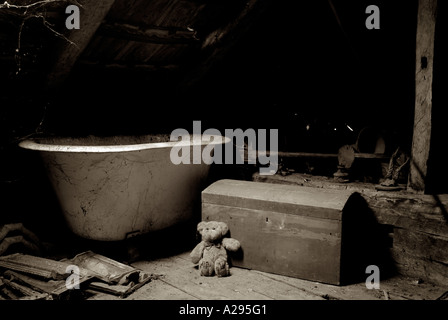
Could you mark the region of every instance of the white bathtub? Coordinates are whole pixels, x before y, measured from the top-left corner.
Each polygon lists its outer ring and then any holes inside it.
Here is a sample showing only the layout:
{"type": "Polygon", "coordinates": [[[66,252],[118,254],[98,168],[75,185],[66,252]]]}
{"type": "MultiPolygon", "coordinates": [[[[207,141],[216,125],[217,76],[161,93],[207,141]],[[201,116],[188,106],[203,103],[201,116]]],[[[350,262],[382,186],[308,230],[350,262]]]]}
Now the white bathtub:
{"type": "MultiPolygon", "coordinates": [[[[122,240],[132,236],[160,230],[194,218],[196,213],[200,219],[200,212],[194,211],[199,207],[200,195],[209,172],[209,164],[184,164],[174,165],[170,160],[170,151],[176,142],[169,142],[169,135],[161,136],[150,135],[135,137],[117,137],[103,138],[97,137],[75,138],[40,138],[30,139],[20,142],[19,147],[39,151],[49,177],[58,199],[67,224],[74,234],[87,239],[110,241],[122,240]]],[[[211,143],[193,140],[203,148],[211,143]]],[[[223,138],[213,144],[228,143],[227,139],[223,138]]]]}

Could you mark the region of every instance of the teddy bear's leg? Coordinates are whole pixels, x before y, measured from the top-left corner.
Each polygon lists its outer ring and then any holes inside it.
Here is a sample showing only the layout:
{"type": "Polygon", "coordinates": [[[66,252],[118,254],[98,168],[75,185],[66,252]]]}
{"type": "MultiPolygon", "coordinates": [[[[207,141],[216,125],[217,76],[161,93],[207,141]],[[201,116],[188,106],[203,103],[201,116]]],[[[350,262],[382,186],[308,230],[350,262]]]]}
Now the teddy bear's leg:
{"type": "Polygon", "coordinates": [[[229,270],[229,266],[225,258],[219,257],[215,262],[215,266],[214,264],[215,270],[215,272],[218,277],[224,277],[229,275],[230,274],[229,270]]]}
{"type": "Polygon", "coordinates": [[[199,263],[199,268],[201,276],[212,276],[214,272],[214,265],[212,261],[208,259],[202,259],[199,263]]]}

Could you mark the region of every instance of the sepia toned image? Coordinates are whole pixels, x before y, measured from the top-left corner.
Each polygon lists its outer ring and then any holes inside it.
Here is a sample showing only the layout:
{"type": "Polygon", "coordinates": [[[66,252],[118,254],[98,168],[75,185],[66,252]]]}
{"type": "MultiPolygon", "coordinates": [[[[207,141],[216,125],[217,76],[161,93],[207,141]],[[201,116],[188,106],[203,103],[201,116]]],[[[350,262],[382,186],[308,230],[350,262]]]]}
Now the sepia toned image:
{"type": "Polygon", "coordinates": [[[212,317],[239,315],[274,318],[280,310],[298,310],[302,301],[319,300],[322,304],[340,301],[448,301],[448,169],[446,165],[444,111],[448,98],[445,93],[447,18],[448,4],[435,0],[393,0],[387,1],[325,0],[301,1],[259,0],[8,0],[0,4],[0,192],[2,199],[0,219],[0,301],[7,303],[19,300],[60,301],[158,301],[147,308],[164,309],[167,315],[212,317]]]}

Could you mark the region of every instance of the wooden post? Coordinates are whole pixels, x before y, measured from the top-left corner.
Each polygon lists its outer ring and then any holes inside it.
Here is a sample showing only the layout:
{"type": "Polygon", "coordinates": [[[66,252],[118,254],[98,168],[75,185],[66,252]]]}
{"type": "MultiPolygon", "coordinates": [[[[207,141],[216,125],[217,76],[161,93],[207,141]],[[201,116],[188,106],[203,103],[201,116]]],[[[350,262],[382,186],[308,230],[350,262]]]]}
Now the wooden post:
{"type": "Polygon", "coordinates": [[[112,6],[115,0],[103,0],[99,1],[93,0],[86,0],[81,2],[82,7],[80,7],[80,29],[73,29],[67,36],[67,40],[64,41],[58,51],[58,54],[50,72],[47,77],[47,88],[50,89],[57,87],[66,79],[75,63],[94,35],[112,6]]]}
{"type": "Polygon", "coordinates": [[[434,48],[435,30],[437,7],[437,0],[419,0],[416,42],[416,76],[415,81],[416,89],[414,122],[412,148],[412,159],[410,167],[410,174],[408,184],[409,189],[419,192],[424,192],[426,188],[425,182],[428,170],[427,164],[428,162],[431,138],[431,131],[432,123],[431,119],[432,109],[433,58],[434,58],[434,48]]]}

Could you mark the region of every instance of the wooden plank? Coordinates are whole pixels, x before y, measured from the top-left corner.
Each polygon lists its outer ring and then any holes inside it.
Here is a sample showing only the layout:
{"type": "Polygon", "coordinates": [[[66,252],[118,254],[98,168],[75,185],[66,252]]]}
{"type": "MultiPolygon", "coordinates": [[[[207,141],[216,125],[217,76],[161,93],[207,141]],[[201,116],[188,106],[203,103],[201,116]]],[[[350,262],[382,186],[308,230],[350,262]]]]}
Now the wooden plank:
{"type": "MultiPolygon", "coordinates": [[[[232,299],[242,299],[251,292],[251,297],[260,293],[268,296],[273,299],[290,299],[299,300],[322,299],[331,300],[335,299],[344,300],[385,300],[385,292],[390,300],[435,300],[444,294],[448,289],[447,285],[434,285],[428,282],[417,281],[418,278],[412,278],[397,276],[389,278],[380,277],[380,289],[367,289],[364,282],[342,286],[336,286],[253,270],[248,270],[236,267],[231,268],[231,275],[228,280],[233,278],[228,287],[234,291],[230,293],[226,287],[223,291],[220,283],[222,279],[214,277],[200,277],[196,268],[192,267],[188,251],[173,257],[153,260],[134,262],[134,267],[153,273],[154,279],[149,285],[144,286],[126,298],[128,300],[174,300],[217,299],[225,297],[232,299]],[[267,283],[260,289],[259,283],[267,283]],[[222,295],[217,296],[221,291],[222,295]]],[[[121,299],[116,296],[101,293],[88,298],[92,300],[114,300],[121,299]]]]}
{"type": "Polygon", "coordinates": [[[128,296],[140,288],[152,281],[155,278],[141,272],[140,277],[140,281],[136,283],[132,282],[126,285],[121,285],[119,284],[113,285],[101,282],[91,282],[88,288],[93,290],[112,294],[121,297],[119,298],[124,298],[128,296]]]}
{"type": "MultiPolygon", "coordinates": [[[[253,181],[259,182],[295,185],[316,188],[339,190],[345,190],[355,192],[363,192],[366,190],[376,192],[374,184],[369,184],[357,182],[343,183],[337,183],[333,177],[316,176],[308,174],[294,173],[284,176],[278,174],[274,175],[260,175],[259,173],[255,173],[252,177],[253,181]]],[[[335,162],[335,166],[338,164],[335,162]]]]}
{"type": "MultiPolygon", "coordinates": [[[[47,279],[62,280],[66,279],[69,275],[66,268],[72,265],[66,262],[57,261],[40,257],[17,253],[0,257],[0,267],[12,270],[26,273],[47,279]]],[[[87,279],[92,277],[88,270],[79,267],[80,279],[87,279]]]]}
{"type": "Polygon", "coordinates": [[[21,294],[23,296],[18,299],[23,300],[42,300],[48,298],[48,294],[44,294],[40,292],[35,291],[27,287],[9,280],[5,279],[3,279],[4,283],[12,290],[21,294]]]}
{"type": "Polygon", "coordinates": [[[436,283],[445,284],[448,277],[448,253],[446,249],[448,248],[448,237],[441,237],[419,232],[415,232],[411,230],[396,228],[394,231],[394,238],[393,257],[397,263],[399,272],[416,276],[427,281],[431,281],[436,283]]]}
{"type": "Polygon", "coordinates": [[[65,280],[53,281],[55,280],[49,281],[42,281],[38,279],[30,277],[26,275],[17,273],[8,269],[4,274],[4,275],[14,279],[14,281],[21,283],[33,289],[33,290],[49,294],[55,299],[59,299],[63,294],[69,290],[66,285],[65,280]]]}
{"type": "Polygon", "coordinates": [[[106,283],[100,282],[91,282],[89,285],[89,289],[90,289],[115,295],[121,298],[124,298],[144,285],[151,281],[151,278],[147,277],[146,281],[139,282],[138,284],[118,285],[110,285],[106,283]]]}
{"type": "Polygon", "coordinates": [[[26,287],[7,279],[3,279],[3,281],[5,284],[6,285],[12,289],[17,291],[24,295],[31,296],[36,295],[40,295],[40,292],[38,292],[26,287]]]}
{"type": "Polygon", "coordinates": [[[381,220],[382,223],[387,222],[388,224],[398,228],[400,228],[414,232],[418,232],[436,237],[448,237],[448,226],[443,222],[423,217],[417,218],[407,217],[403,215],[397,217],[393,217],[389,215],[389,220],[381,220]]]}
{"type": "Polygon", "coordinates": [[[153,262],[141,263],[134,263],[138,268],[148,272],[151,270],[160,275],[159,280],[200,300],[220,300],[225,299],[236,300],[243,299],[254,300],[259,299],[263,300],[267,298],[261,294],[257,294],[252,292],[245,292],[242,294],[234,289],[243,287],[241,284],[236,284],[235,277],[230,276],[225,278],[211,277],[201,277],[198,270],[194,268],[194,264],[190,261],[186,261],[175,257],[161,259],[153,262]]]}
{"type": "MultiPolygon", "coordinates": [[[[232,267],[229,279],[233,277],[232,285],[234,291],[228,299],[243,299],[248,293],[263,294],[273,299],[312,300],[316,299],[335,300],[385,300],[385,292],[390,300],[435,300],[448,290],[448,285],[437,285],[427,282],[417,282],[415,278],[396,276],[389,278],[380,277],[380,289],[367,289],[364,282],[341,286],[336,286],[280,275],[236,267],[232,267]],[[259,283],[267,283],[260,287],[259,283]]],[[[176,256],[152,261],[139,261],[133,265],[148,272],[153,271],[159,273],[159,280],[155,279],[151,284],[142,288],[126,299],[153,299],[158,300],[183,299],[214,299],[215,292],[208,298],[204,286],[211,290],[222,280],[215,277],[199,277],[197,268],[192,268],[189,256],[189,251],[176,256]],[[202,286],[200,296],[195,298],[188,295],[188,291],[194,294],[196,286],[202,286]]],[[[221,298],[228,294],[227,288],[225,289],[221,298]]],[[[215,291],[222,292],[219,284],[215,291]]],[[[107,300],[111,297],[102,296],[107,300]]]]}
{"type": "Polygon", "coordinates": [[[89,300],[155,300],[198,300],[198,298],[194,296],[189,294],[184,291],[173,286],[161,280],[154,280],[148,285],[143,286],[134,292],[130,295],[124,298],[121,298],[118,296],[105,293],[92,292],[95,294],[87,299],[89,300]]]}
{"type": "Polygon", "coordinates": [[[358,284],[353,284],[345,286],[336,286],[295,278],[274,274],[257,271],[253,271],[264,277],[274,279],[280,282],[284,282],[290,285],[319,296],[327,300],[379,300],[383,299],[383,294],[374,290],[368,290],[364,283],[358,284]]]}
{"type": "Polygon", "coordinates": [[[63,41],[57,53],[56,58],[51,70],[47,76],[46,86],[50,89],[57,87],[67,78],[78,58],[84,50],[96,32],[98,28],[116,0],[105,0],[101,1],[89,0],[80,1],[82,5],[80,9],[80,29],[73,29],[67,36],[68,41],[63,41]]]}
{"type": "Polygon", "coordinates": [[[207,57],[201,61],[200,65],[198,65],[185,75],[179,86],[184,92],[188,92],[192,87],[205,77],[214,66],[217,65],[242,37],[245,33],[253,24],[259,16],[268,11],[269,7],[269,1],[261,0],[249,0],[238,16],[233,19],[226,25],[212,31],[206,36],[202,43],[202,48],[204,52],[207,52],[207,57]]]}
{"type": "Polygon", "coordinates": [[[152,0],[149,4],[147,0],[134,0],[132,1],[117,1],[116,3],[110,11],[108,17],[112,21],[125,21],[132,24],[137,25],[170,26],[182,27],[189,26],[193,26],[197,20],[198,15],[203,7],[211,3],[205,2],[192,1],[162,0],[152,0]]]}
{"type": "Polygon", "coordinates": [[[16,300],[20,299],[20,296],[15,293],[11,290],[5,286],[5,287],[2,288],[1,293],[7,297],[9,299],[16,300]]]}
{"type": "MultiPolygon", "coordinates": [[[[200,276],[199,272],[189,258],[189,252],[178,256],[152,261],[143,261],[132,264],[136,267],[146,272],[154,272],[160,275],[160,281],[172,286],[198,299],[205,300],[260,300],[281,299],[304,300],[322,300],[323,298],[290,285],[286,283],[279,282],[273,279],[264,278],[252,271],[234,267],[230,268],[231,274],[229,277],[204,277],[200,276]]],[[[140,293],[138,291],[128,298],[134,297],[140,293]]],[[[152,284],[159,280],[154,280],[152,284]]]]}
{"type": "Polygon", "coordinates": [[[448,238],[446,237],[435,236],[423,233],[411,231],[412,230],[396,228],[394,231],[394,247],[397,249],[412,255],[428,260],[429,263],[439,263],[448,265],[448,238]]]}
{"type": "Polygon", "coordinates": [[[199,39],[195,37],[196,32],[191,29],[175,27],[145,27],[127,24],[113,23],[114,24],[106,23],[99,27],[98,33],[104,36],[119,38],[147,43],[170,44],[192,44],[199,41],[199,39]]]}
{"type": "Polygon", "coordinates": [[[432,110],[432,94],[433,72],[434,49],[435,29],[437,9],[437,0],[420,0],[418,8],[417,34],[416,37],[416,69],[415,84],[416,88],[412,150],[412,160],[410,164],[410,172],[408,186],[411,189],[420,192],[424,192],[426,187],[425,182],[428,170],[428,165],[429,153],[431,142],[431,134],[432,122],[431,118],[432,110]]]}
{"type": "MultiPolygon", "coordinates": [[[[266,156],[275,155],[279,157],[290,158],[332,158],[337,159],[339,154],[323,153],[298,152],[285,152],[280,151],[276,152],[268,151],[258,151],[257,156],[261,155],[266,156]]],[[[354,153],[354,158],[367,159],[375,159],[382,160],[389,159],[390,157],[382,154],[366,153],[354,153]]]]}
{"type": "Polygon", "coordinates": [[[406,252],[401,248],[394,248],[392,251],[392,256],[396,264],[397,271],[401,274],[416,279],[420,279],[437,284],[445,287],[447,283],[448,275],[448,269],[446,264],[438,263],[430,263],[425,259],[413,255],[406,252]]]}
{"type": "Polygon", "coordinates": [[[74,258],[70,259],[70,262],[80,268],[83,268],[90,271],[97,278],[109,284],[126,284],[134,280],[139,281],[140,271],[128,265],[119,262],[102,255],[93,252],[89,250],[75,256],[74,258]]]}
{"type": "Polygon", "coordinates": [[[272,274],[257,272],[261,275],[275,279],[278,281],[286,282],[293,286],[299,287],[305,290],[328,299],[345,300],[385,300],[384,290],[388,293],[390,300],[435,300],[448,290],[448,284],[436,285],[427,282],[417,281],[418,278],[412,278],[401,276],[396,276],[388,278],[383,278],[380,273],[380,289],[367,289],[364,282],[342,286],[335,286],[293,278],[272,274]]]}
{"type": "Polygon", "coordinates": [[[131,65],[120,62],[110,63],[105,64],[101,63],[101,64],[96,61],[90,61],[85,59],[81,59],[78,61],[78,65],[96,70],[102,70],[100,69],[119,71],[125,73],[132,73],[155,72],[153,73],[160,72],[172,72],[180,70],[180,65],[170,64],[166,65],[144,64],[135,64],[131,65]]]}
{"type": "Polygon", "coordinates": [[[380,223],[417,232],[425,233],[429,235],[448,237],[448,224],[446,224],[446,213],[447,206],[445,201],[442,202],[436,201],[432,198],[424,195],[409,197],[402,195],[372,195],[362,194],[366,201],[380,223]]]}

